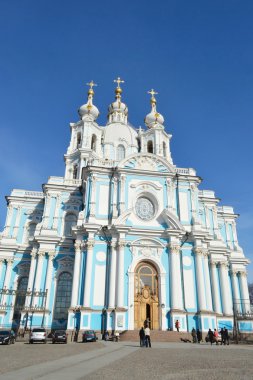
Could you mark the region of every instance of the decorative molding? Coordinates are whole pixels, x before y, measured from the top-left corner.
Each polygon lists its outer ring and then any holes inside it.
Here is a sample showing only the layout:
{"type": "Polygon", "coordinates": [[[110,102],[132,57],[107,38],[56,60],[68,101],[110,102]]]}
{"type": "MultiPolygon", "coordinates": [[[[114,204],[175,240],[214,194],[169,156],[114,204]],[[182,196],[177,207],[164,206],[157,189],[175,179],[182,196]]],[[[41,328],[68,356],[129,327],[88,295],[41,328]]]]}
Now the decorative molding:
{"type": "Polygon", "coordinates": [[[179,244],[173,243],[169,243],[168,246],[170,250],[170,253],[173,254],[180,254],[181,248],[179,244]]]}

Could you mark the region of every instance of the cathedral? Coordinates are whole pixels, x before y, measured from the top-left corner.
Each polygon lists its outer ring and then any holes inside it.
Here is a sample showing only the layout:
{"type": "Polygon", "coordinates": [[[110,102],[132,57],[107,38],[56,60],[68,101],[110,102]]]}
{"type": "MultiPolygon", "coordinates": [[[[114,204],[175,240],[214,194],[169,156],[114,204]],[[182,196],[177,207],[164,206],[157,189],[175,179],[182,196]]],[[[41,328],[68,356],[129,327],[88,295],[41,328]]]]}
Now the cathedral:
{"type": "Polygon", "coordinates": [[[33,327],[45,327],[48,331],[52,329],[112,331],[138,330],[147,319],[152,330],[175,330],[175,321],[180,321],[180,331],[191,331],[193,327],[205,331],[211,329],[225,327],[232,332],[235,322],[240,332],[253,332],[253,322],[249,299],[246,268],[249,262],[238,242],[236,228],[237,215],[230,206],[222,206],[214,191],[200,189],[201,179],[193,168],[179,168],[174,163],[170,151],[171,135],[164,125],[164,119],[157,109],[156,91],[149,91],[151,108],[145,119],[145,127],[134,128],[128,120],[128,109],[122,98],[122,81],[119,77],[115,81],[115,99],[109,106],[106,126],[98,125],[99,110],[94,103],[94,81],[88,83],[89,88],[87,102],[79,108],[79,121],[70,124],[71,139],[65,155],[65,173],[63,177],[51,176],[40,192],[27,190],[14,189],[7,198],[7,215],[4,229],[0,236],[0,328],[11,328],[24,331],[33,327]]]}

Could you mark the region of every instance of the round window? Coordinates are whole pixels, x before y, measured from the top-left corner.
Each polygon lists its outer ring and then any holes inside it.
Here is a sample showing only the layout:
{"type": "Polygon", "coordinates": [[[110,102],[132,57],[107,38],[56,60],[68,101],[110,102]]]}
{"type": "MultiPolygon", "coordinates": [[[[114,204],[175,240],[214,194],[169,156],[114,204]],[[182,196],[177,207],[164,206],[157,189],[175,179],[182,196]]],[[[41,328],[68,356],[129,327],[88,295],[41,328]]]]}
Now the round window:
{"type": "Polygon", "coordinates": [[[141,197],[137,199],[135,207],[135,210],[138,217],[143,220],[150,220],[154,217],[155,213],[155,209],[154,205],[148,198],[144,197],[141,197]]]}

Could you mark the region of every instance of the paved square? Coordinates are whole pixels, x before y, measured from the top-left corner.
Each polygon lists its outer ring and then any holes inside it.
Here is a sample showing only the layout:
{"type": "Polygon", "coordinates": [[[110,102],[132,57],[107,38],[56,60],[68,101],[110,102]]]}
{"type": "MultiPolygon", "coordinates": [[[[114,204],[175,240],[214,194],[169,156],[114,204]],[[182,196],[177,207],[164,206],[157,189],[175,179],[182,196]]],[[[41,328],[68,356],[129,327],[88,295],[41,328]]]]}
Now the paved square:
{"type": "Polygon", "coordinates": [[[115,343],[109,342],[98,342],[94,344],[71,343],[67,345],[37,344],[32,345],[17,343],[13,346],[1,347],[0,362],[1,380],[31,380],[35,379],[46,380],[73,380],[118,379],[122,380],[129,379],[140,379],[207,380],[253,380],[253,346],[211,346],[206,344],[196,345],[189,343],[154,343],[151,348],[140,348],[136,343],[126,342],[115,343]]]}

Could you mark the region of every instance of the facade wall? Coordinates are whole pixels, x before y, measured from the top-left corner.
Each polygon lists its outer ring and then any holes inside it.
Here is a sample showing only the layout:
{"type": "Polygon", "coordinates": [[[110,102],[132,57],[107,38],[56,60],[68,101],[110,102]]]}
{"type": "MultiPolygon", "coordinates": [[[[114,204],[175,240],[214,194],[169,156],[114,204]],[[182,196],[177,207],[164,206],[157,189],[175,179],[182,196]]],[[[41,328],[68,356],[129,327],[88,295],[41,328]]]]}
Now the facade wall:
{"type": "MultiPolygon", "coordinates": [[[[252,331],[246,273],[247,261],[237,240],[236,227],[236,215],[231,207],[221,206],[213,191],[200,189],[201,180],[192,168],[178,168],[173,164],[170,151],[170,135],[165,132],[161,115],[154,113],[156,105],[152,102],[152,111],[145,120],[148,130],[136,130],[127,123],[127,109],[125,105],[112,103],[108,125],[101,127],[96,123],[97,111],[93,108],[91,92],[89,98],[89,109],[85,106],[79,110],[81,121],[71,124],[71,140],[65,158],[66,168],[65,177],[50,177],[40,193],[15,189],[7,199],[8,208],[5,227],[0,237],[0,327],[11,327],[23,329],[42,325],[49,329],[55,328],[109,330],[121,330],[134,329],[141,320],[137,320],[137,307],[146,307],[146,318],[152,312],[153,320],[157,319],[155,327],[163,330],[174,329],[176,319],[180,321],[182,331],[190,331],[194,327],[206,331],[210,328],[233,328],[234,310],[242,315],[238,328],[246,332],[252,331]],[[149,306],[144,305],[144,294],[136,292],[136,269],[143,262],[155,268],[158,284],[158,294],[149,294],[149,306]],[[71,295],[67,304],[62,301],[62,318],[56,318],[56,306],[61,293],[60,280],[65,273],[67,278],[72,278],[71,295]],[[18,315],[17,302],[20,279],[28,278],[26,297],[18,315]],[[120,145],[124,146],[124,157],[117,161],[117,150],[120,145]],[[153,152],[149,152],[149,141],[153,142],[153,152]]],[[[146,287],[149,293],[151,288],[144,284],[142,290],[146,287]]]]}

